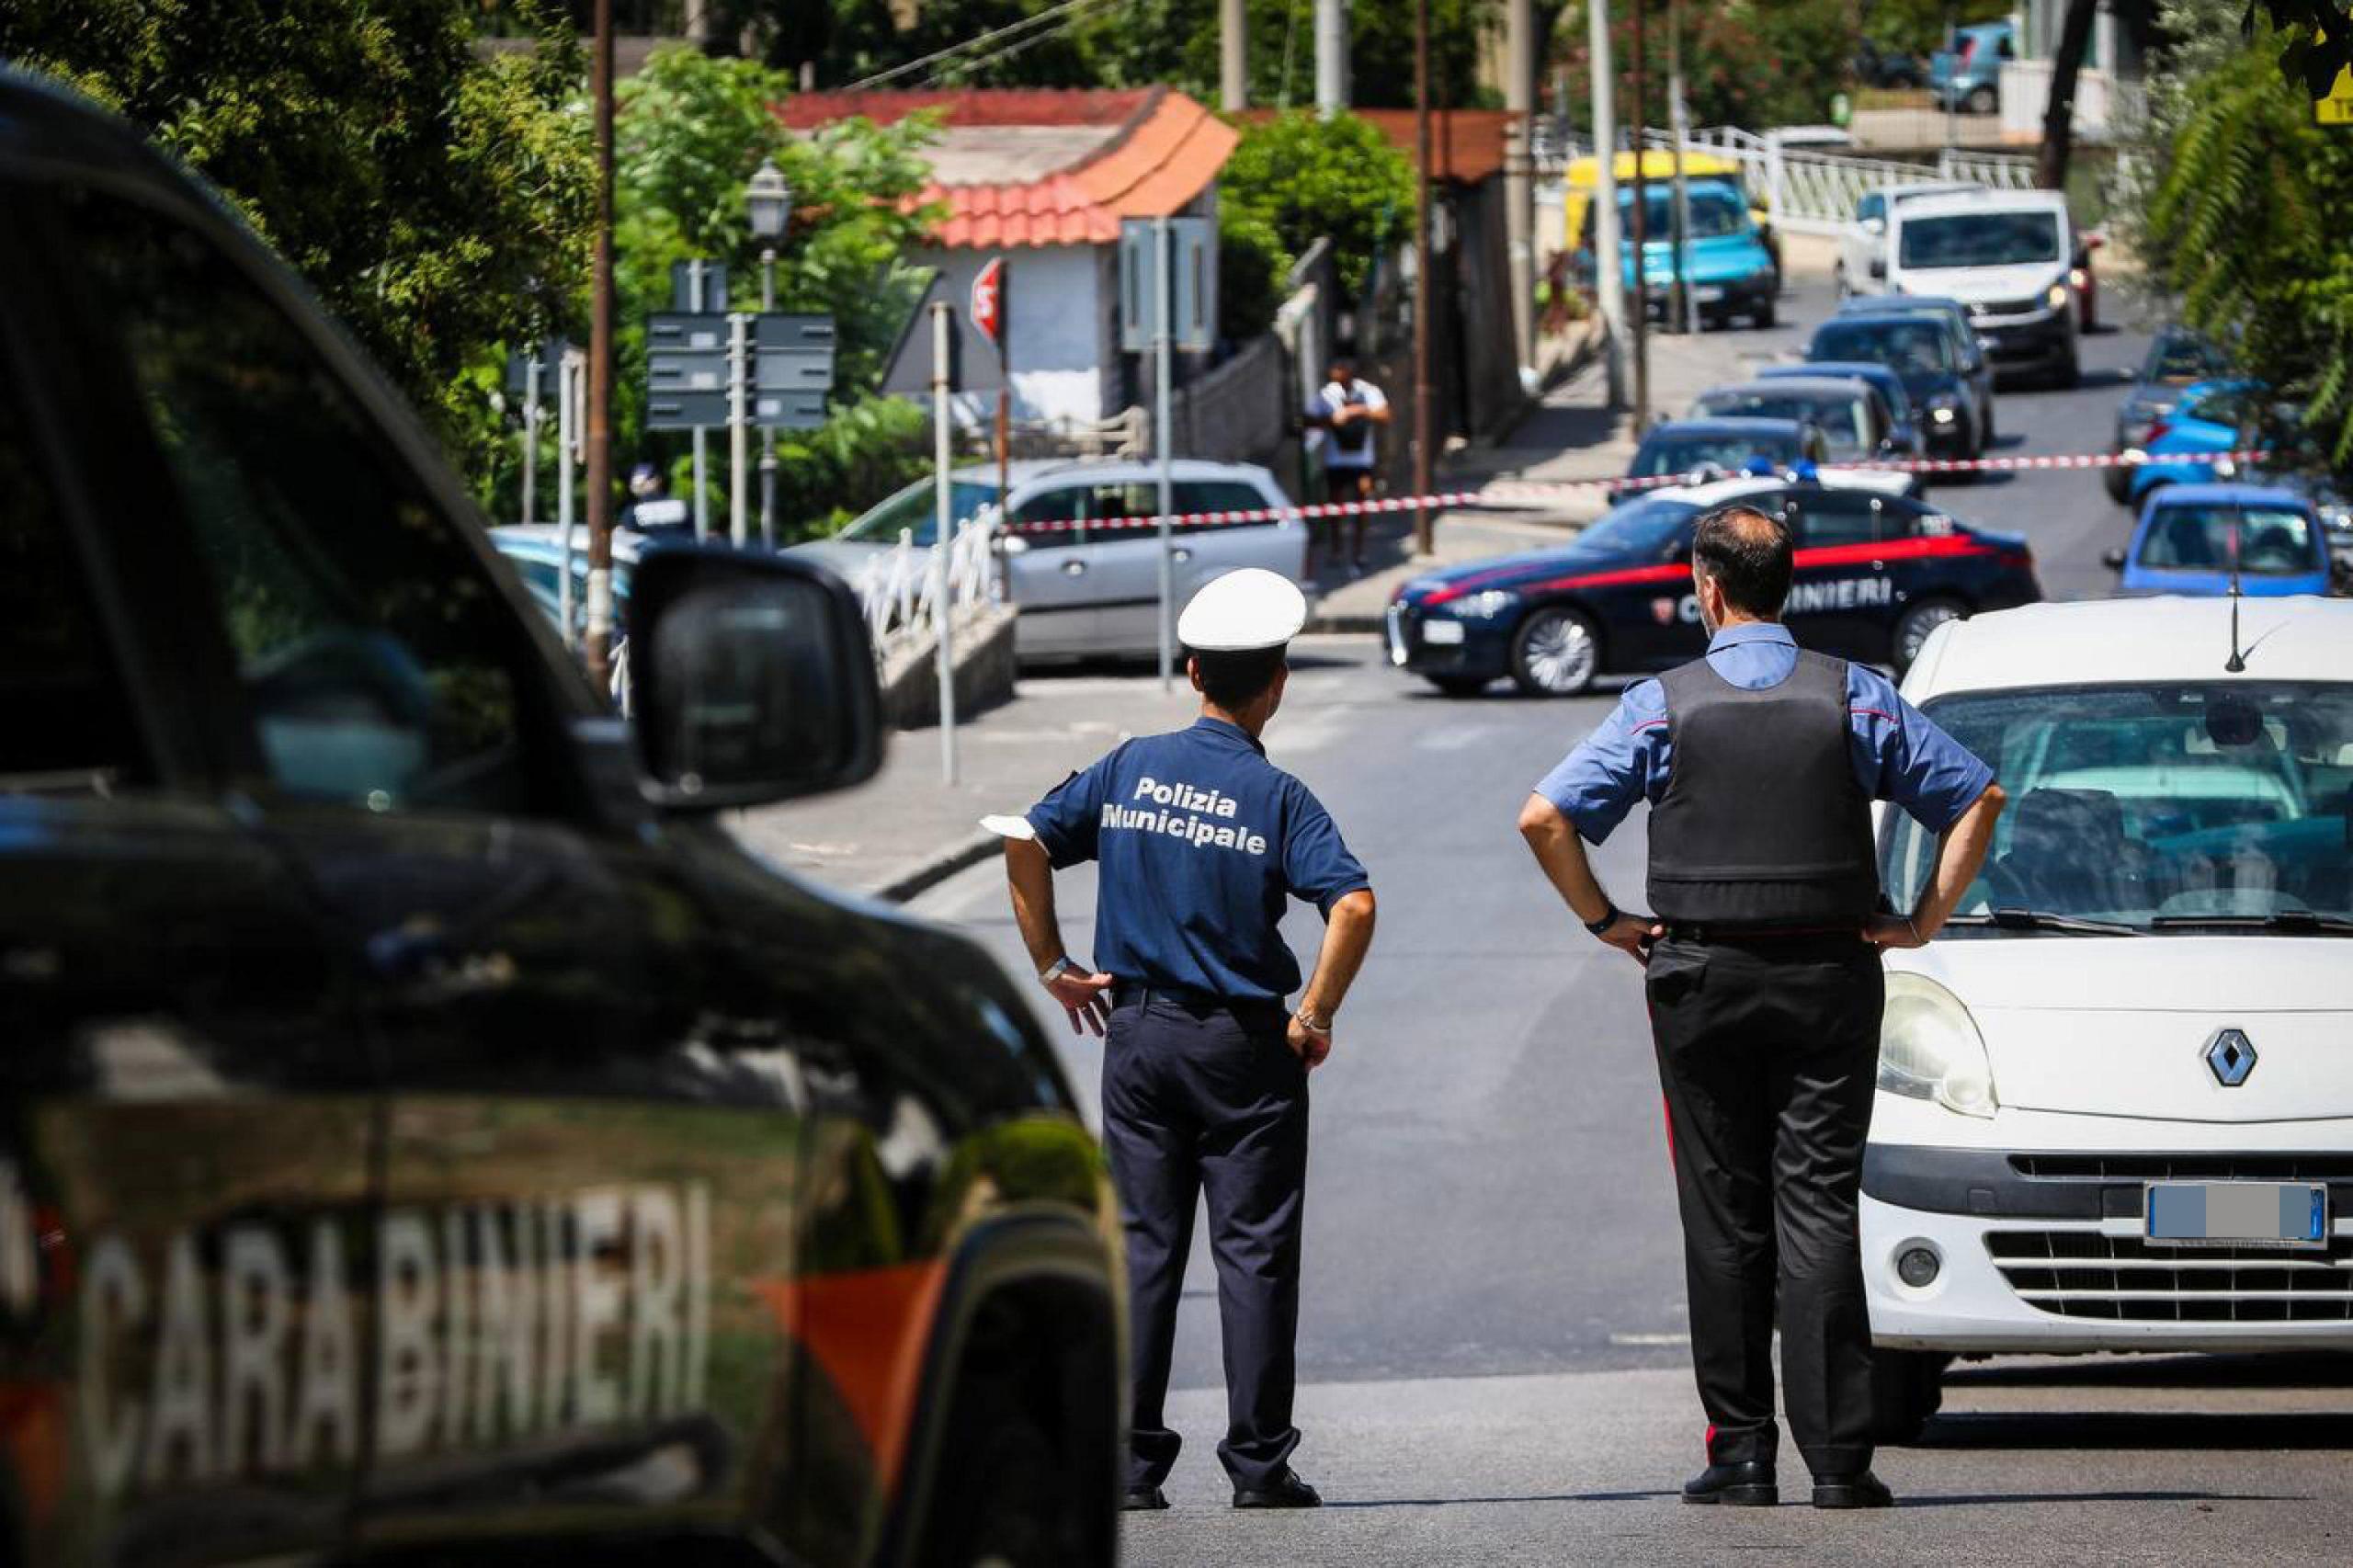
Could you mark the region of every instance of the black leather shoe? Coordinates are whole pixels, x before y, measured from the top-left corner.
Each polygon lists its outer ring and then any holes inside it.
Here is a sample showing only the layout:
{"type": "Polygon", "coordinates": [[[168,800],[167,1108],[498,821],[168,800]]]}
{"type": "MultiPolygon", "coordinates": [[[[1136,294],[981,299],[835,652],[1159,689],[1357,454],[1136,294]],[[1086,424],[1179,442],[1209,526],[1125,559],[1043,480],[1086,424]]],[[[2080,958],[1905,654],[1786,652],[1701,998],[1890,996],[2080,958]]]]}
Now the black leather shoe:
{"type": "Polygon", "coordinates": [[[1153,1511],[1168,1509],[1169,1504],[1163,1490],[1157,1486],[1131,1487],[1126,1493],[1123,1503],[1123,1511],[1153,1511]]]}
{"type": "Polygon", "coordinates": [[[1722,1505],[1738,1506],[1774,1506],[1779,1502],[1775,1467],[1771,1461],[1751,1461],[1713,1464],[1684,1485],[1682,1502],[1691,1505],[1722,1505]]]}
{"type": "Polygon", "coordinates": [[[1236,1508],[1297,1509],[1319,1507],[1322,1500],[1317,1491],[1287,1467],[1262,1487],[1236,1487],[1232,1505],[1236,1508]]]}
{"type": "Polygon", "coordinates": [[[1815,1477],[1813,1492],[1813,1506],[1819,1509],[1859,1509],[1893,1507],[1894,1499],[1889,1488],[1868,1470],[1842,1476],[1815,1477]]]}

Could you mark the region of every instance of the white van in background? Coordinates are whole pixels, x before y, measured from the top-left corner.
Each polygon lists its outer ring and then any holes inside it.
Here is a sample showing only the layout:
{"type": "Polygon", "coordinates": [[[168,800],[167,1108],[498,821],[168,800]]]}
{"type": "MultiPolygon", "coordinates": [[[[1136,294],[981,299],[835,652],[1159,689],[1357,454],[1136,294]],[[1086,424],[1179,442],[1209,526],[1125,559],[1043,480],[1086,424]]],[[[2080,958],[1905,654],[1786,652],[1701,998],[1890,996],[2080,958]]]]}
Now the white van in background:
{"type": "Polygon", "coordinates": [[[1888,292],[1946,296],[1964,302],[1998,377],[2040,377],[2063,388],[2078,382],[2078,322],[2070,275],[2082,247],[2063,196],[2057,192],[1983,190],[1903,202],[1889,210],[1885,282],[1888,292]]]}
{"type": "Polygon", "coordinates": [[[1956,182],[1929,182],[1878,187],[1859,197],[1855,212],[1839,235],[1839,255],[1834,269],[1838,297],[1887,292],[1888,222],[1895,208],[1926,199],[1983,190],[1983,185],[1956,182]]]}

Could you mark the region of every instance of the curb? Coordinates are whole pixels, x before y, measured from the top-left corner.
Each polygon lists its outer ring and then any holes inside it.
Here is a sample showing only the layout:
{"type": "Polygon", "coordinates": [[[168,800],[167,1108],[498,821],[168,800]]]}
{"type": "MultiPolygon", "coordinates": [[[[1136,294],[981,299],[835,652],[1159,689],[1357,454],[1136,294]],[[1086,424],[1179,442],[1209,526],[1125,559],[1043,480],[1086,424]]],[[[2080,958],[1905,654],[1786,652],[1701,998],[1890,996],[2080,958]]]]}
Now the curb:
{"type": "Polygon", "coordinates": [[[886,903],[904,903],[963,870],[981,862],[1000,849],[1002,838],[983,829],[972,835],[928,857],[913,869],[871,891],[870,896],[886,903]]]}

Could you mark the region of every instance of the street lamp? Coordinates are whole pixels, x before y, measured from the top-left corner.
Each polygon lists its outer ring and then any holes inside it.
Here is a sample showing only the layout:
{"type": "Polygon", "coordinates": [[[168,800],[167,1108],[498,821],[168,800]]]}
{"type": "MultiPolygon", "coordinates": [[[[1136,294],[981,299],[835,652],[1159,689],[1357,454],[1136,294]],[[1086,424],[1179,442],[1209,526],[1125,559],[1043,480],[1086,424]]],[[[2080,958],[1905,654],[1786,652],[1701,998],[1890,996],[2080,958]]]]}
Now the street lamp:
{"type": "MultiPolygon", "coordinates": [[[[774,311],[776,244],[784,234],[790,221],[791,196],[790,185],[772,161],[765,158],[748,181],[747,204],[751,232],[762,244],[762,312],[774,311]]],[[[776,467],[773,427],[762,426],[760,473],[761,482],[760,523],[764,546],[772,551],[776,544],[774,502],[776,467]]]]}

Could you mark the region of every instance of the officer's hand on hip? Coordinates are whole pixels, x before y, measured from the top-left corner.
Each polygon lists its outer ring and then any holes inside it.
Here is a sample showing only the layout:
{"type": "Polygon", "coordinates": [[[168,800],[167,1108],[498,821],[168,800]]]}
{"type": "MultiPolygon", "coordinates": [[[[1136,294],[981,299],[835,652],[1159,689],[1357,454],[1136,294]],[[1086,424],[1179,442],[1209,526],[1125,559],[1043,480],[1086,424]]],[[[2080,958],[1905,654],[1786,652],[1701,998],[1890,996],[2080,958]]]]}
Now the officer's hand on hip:
{"type": "Polygon", "coordinates": [[[1312,1071],[1328,1057],[1334,1043],[1329,1027],[1319,1029],[1295,1012],[1289,1020],[1287,1035],[1289,1046],[1301,1060],[1308,1070],[1312,1071]]]}
{"type": "Polygon", "coordinates": [[[1881,949],[1915,949],[1927,946],[1928,937],[1921,932],[1913,917],[1893,915],[1874,915],[1861,932],[1867,941],[1881,949]]]}
{"type": "Polygon", "coordinates": [[[1045,987],[1065,1009],[1074,1034],[1089,1031],[1103,1037],[1109,1010],[1108,992],[1115,980],[1110,973],[1092,973],[1073,966],[1044,979],[1045,987]]]}
{"type": "Polygon", "coordinates": [[[1649,945],[1665,936],[1665,926],[1649,918],[1620,912],[1609,925],[1596,934],[1599,940],[1626,953],[1646,968],[1649,960],[1649,945]]]}

